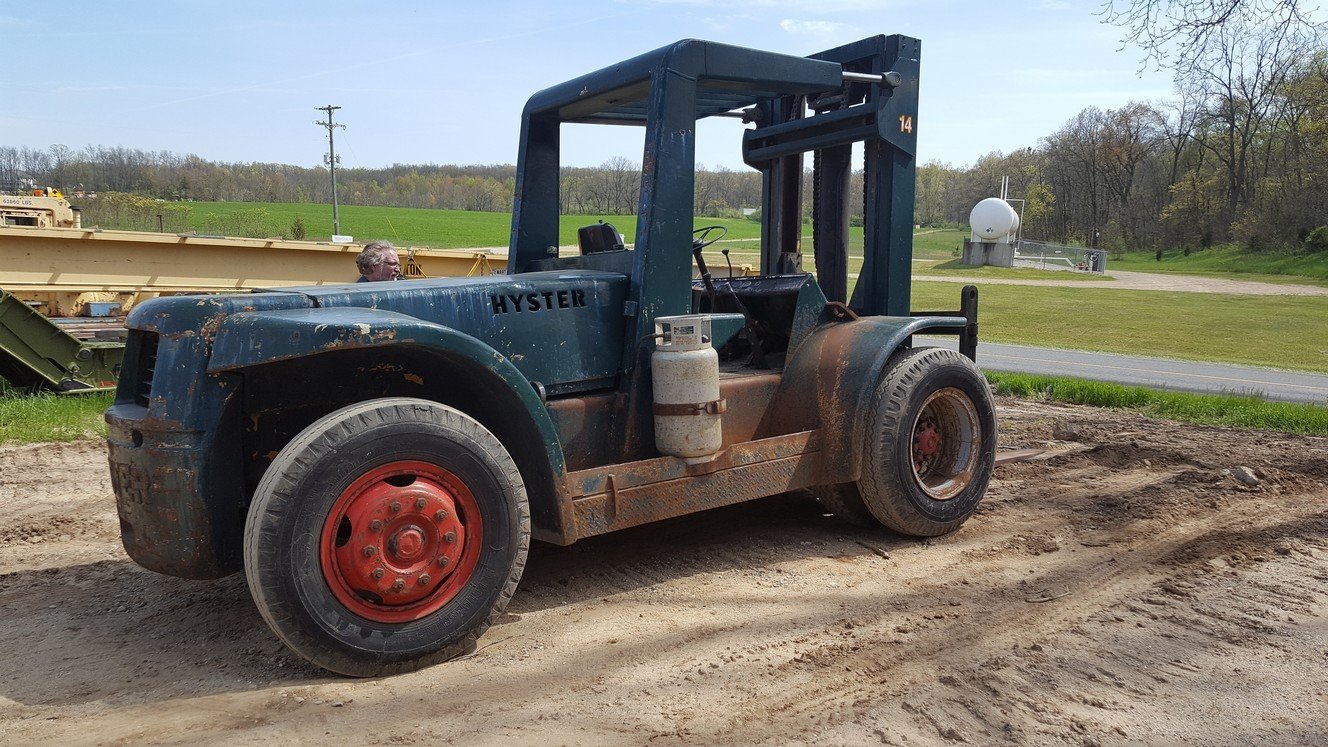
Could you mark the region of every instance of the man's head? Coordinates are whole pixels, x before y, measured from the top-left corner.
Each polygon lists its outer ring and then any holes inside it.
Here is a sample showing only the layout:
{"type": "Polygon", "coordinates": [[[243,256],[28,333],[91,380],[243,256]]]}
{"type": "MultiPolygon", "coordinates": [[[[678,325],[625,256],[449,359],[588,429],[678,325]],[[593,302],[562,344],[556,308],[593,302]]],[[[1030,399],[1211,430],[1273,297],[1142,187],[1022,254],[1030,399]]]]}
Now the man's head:
{"type": "Polygon", "coordinates": [[[375,241],[366,244],[361,253],[357,256],[356,263],[360,273],[367,281],[383,281],[394,280],[400,277],[400,260],[392,244],[387,241],[375,241]]]}

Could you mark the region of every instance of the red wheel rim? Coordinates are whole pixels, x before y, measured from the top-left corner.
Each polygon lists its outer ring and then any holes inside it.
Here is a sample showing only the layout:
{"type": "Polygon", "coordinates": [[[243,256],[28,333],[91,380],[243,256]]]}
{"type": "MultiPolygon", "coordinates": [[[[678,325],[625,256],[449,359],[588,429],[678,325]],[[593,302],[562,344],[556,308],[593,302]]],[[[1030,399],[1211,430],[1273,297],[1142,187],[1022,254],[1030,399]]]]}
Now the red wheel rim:
{"type": "Polygon", "coordinates": [[[406,623],[434,613],[454,598],[470,579],[478,563],[482,542],[482,524],[477,503],[468,487],[451,472],[436,465],[418,461],[398,461],[376,467],[363,474],[340,494],[327,517],[320,540],[320,558],[323,574],[333,594],[347,609],[363,618],[379,623],[406,623]]]}
{"type": "Polygon", "coordinates": [[[968,396],[956,388],[948,387],[932,393],[923,404],[913,426],[910,448],[913,476],[916,484],[931,499],[941,501],[949,500],[960,494],[972,480],[976,472],[982,444],[980,425],[976,409],[968,396]]]}

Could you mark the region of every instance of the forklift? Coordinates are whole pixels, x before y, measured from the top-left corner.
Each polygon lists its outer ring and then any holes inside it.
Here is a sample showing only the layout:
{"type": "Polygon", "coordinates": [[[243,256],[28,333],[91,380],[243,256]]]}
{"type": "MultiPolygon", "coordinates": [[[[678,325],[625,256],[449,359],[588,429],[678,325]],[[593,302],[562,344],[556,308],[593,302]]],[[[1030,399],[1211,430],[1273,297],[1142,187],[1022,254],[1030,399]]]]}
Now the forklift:
{"type": "Polygon", "coordinates": [[[965,287],[957,311],[913,312],[909,299],[920,41],[879,35],[804,58],[688,39],[541,91],[530,98],[523,114],[507,275],[280,289],[241,295],[162,298],[135,307],[115,404],[108,410],[110,463],[125,548],[146,569],[188,578],[213,578],[243,570],[260,615],[289,647],[321,667],[352,677],[411,671],[470,651],[516,591],[531,539],[558,544],[788,491],[808,489],[834,514],[858,524],[925,538],[953,531],[970,517],[987,490],[997,445],[994,409],[987,383],[973,362],[977,335],[977,290],[965,287]],[[560,135],[569,122],[645,127],[637,229],[630,244],[608,223],[585,227],[574,251],[558,247],[560,135]],[[743,159],[763,176],[760,276],[715,277],[705,255],[723,231],[694,224],[696,121],[709,117],[741,118],[743,159]],[[865,157],[863,265],[849,295],[849,185],[856,142],[865,157]],[[812,159],[814,276],[803,271],[801,193],[806,153],[812,159]],[[960,352],[912,344],[919,333],[958,335],[960,352]]]}

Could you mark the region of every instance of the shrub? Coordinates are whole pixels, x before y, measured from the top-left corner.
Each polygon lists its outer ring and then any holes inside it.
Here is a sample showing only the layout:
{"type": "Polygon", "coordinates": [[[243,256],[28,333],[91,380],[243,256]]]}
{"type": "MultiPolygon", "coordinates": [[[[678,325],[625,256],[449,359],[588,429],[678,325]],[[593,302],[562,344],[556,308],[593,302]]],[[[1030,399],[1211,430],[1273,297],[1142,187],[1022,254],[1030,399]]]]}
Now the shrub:
{"type": "Polygon", "coordinates": [[[293,222],[290,230],[291,238],[295,240],[303,240],[306,236],[306,229],[302,218],[297,216],[293,222]]]}
{"type": "Polygon", "coordinates": [[[97,196],[78,198],[73,202],[82,209],[82,224],[89,227],[95,226],[106,229],[124,230],[181,232],[187,228],[189,206],[179,203],[171,203],[126,193],[104,192],[97,196]]]}
{"type": "Polygon", "coordinates": [[[1305,238],[1304,245],[1307,251],[1314,252],[1328,251],[1328,225],[1313,229],[1305,238]]]}

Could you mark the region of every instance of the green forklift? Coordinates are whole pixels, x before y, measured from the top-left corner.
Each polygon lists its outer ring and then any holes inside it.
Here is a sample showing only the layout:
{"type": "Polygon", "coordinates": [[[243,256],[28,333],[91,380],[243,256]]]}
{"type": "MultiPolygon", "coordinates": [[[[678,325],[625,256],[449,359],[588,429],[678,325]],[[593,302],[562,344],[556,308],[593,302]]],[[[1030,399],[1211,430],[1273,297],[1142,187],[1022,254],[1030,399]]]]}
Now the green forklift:
{"type": "Polygon", "coordinates": [[[858,524],[923,537],[953,532],[971,515],[987,489],[995,456],[996,424],[989,388],[973,362],[977,336],[977,291],[965,287],[955,311],[913,312],[909,299],[920,41],[900,35],[873,37],[804,58],[696,40],[682,41],[536,93],[524,108],[507,274],[494,276],[280,289],[243,295],[173,297],[135,307],[114,406],[108,411],[110,462],[124,545],[137,564],[186,578],[214,578],[242,570],[262,617],[289,647],[323,668],[355,677],[413,670],[469,651],[516,592],[531,538],[563,546],[604,533],[788,491],[808,489],[833,513],[858,524]],[[639,217],[631,243],[607,223],[584,227],[574,250],[558,247],[560,135],[569,122],[645,127],[639,217]],[[743,157],[763,178],[760,275],[710,272],[720,228],[697,225],[694,210],[696,122],[705,117],[741,118],[743,157]],[[856,143],[863,150],[863,264],[849,295],[849,184],[856,143]],[[814,276],[803,271],[802,193],[805,154],[812,154],[814,276]],[[918,333],[958,335],[960,351],[913,346],[918,333]]]}

